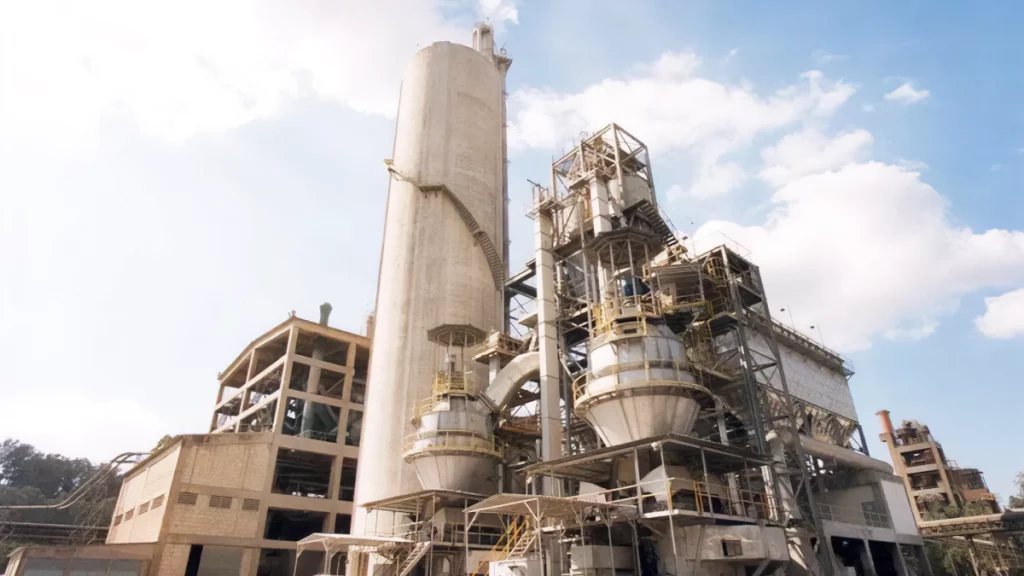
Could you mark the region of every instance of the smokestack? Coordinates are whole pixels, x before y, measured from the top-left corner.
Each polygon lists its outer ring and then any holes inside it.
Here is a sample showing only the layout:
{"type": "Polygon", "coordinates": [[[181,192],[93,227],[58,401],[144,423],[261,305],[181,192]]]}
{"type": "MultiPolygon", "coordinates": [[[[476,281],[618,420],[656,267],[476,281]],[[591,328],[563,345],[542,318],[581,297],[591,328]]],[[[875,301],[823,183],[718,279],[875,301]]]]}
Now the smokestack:
{"type": "Polygon", "coordinates": [[[331,304],[324,302],[320,307],[320,317],[319,324],[323,326],[328,326],[328,321],[332,308],[331,304]]]}
{"type": "Polygon", "coordinates": [[[881,410],[875,414],[879,416],[883,431],[882,436],[890,438],[894,437],[894,431],[891,420],[889,410],[881,410]]]}

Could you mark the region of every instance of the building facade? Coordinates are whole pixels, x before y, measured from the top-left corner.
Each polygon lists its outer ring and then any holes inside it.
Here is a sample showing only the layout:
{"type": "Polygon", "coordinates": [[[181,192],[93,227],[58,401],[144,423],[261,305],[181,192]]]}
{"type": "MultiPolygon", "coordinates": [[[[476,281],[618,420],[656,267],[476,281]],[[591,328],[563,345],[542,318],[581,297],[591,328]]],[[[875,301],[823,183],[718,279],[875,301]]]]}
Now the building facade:
{"type": "Polygon", "coordinates": [[[918,522],[945,518],[947,514],[968,515],[993,514],[1001,511],[994,494],[989,491],[982,472],[975,468],[960,468],[955,461],[948,459],[940,443],[936,441],[929,428],[915,420],[904,420],[898,429],[894,429],[888,410],[878,412],[883,430],[879,438],[888,446],[896,475],[902,477],[913,504],[913,511],[918,522]]]}
{"type": "MultiPolygon", "coordinates": [[[[316,532],[346,533],[350,530],[370,346],[369,338],[326,326],[330,305],[324,305],[320,324],[293,316],[256,339],[221,373],[210,433],[174,437],[125,474],[105,545],[80,548],[22,549],[8,568],[8,576],[31,576],[78,572],[86,565],[122,566],[122,575],[147,574],[166,576],[287,576],[295,566],[295,542],[316,532]]],[[[323,571],[315,553],[303,555],[298,572],[313,575],[323,571]]]]}

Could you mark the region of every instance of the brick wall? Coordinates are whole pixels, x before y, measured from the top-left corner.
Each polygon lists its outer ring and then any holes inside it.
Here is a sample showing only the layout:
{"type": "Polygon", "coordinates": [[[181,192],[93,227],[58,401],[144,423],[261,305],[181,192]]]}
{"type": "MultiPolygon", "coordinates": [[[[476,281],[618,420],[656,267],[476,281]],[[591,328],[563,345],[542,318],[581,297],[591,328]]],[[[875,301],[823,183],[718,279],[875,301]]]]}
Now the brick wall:
{"type": "MultiPolygon", "coordinates": [[[[189,447],[182,461],[181,484],[187,484],[255,491],[263,491],[266,477],[270,470],[271,447],[269,443],[219,442],[211,442],[189,447]]],[[[211,436],[210,440],[233,439],[229,436],[211,436]]]]}
{"type": "Polygon", "coordinates": [[[163,548],[159,563],[155,572],[155,576],[183,576],[185,573],[190,550],[190,545],[184,544],[167,544],[163,548]]]}
{"type": "Polygon", "coordinates": [[[124,481],[114,513],[106,543],[136,543],[157,541],[167,506],[167,501],[181,447],[179,443],[178,445],[162,454],[156,459],[133,471],[130,477],[124,481]]]}
{"type": "Polygon", "coordinates": [[[258,500],[250,499],[249,506],[242,508],[246,500],[244,497],[227,496],[215,494],[197,494],[194,504],[175,503],[170,512],[169,532],[173,534],[254,538],[259,536],[259,521],[258,500]]]}

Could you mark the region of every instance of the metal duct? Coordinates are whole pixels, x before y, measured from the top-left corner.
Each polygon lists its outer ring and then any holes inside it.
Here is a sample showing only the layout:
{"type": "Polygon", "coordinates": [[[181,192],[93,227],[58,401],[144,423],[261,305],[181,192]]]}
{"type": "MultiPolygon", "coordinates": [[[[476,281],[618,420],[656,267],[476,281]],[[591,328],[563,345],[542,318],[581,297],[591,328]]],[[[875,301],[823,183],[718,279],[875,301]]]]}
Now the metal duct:
{"type": "MultiPolygon", "coordinates": [[[[833,460],[842,465],[855,469],[872,470],[892,475],[893,469],[889,464],[883,461],[875,459],[855,451],[839,446],[816,440],[800,433],[799,437],[802,448],[807,453],[825,460],[833,460]]],[[[788,431],[773,431],[768,432],[767,438],[769,442],[773,439],[779,438],[787,444],[793,445],[793,434],[788,431]]]]}

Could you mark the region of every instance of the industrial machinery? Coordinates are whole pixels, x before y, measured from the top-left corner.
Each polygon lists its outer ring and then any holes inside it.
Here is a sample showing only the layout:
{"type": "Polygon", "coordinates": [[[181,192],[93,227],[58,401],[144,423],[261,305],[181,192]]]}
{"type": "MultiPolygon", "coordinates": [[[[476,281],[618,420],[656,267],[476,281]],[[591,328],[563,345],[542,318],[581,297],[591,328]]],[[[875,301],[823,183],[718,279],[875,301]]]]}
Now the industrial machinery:
{"type": "Polygon", "coordinates": [[[529,216],[534,222],[534,257],[520,273],[508,275],[503,86],[510,59],[494,51],[491,27],[479,24],[470,48],[441,42],[418,53],[403,86],[397,130],[377,300],[375,336],[356,497],[360,510],[353,535],[316,534],[298,545],[347,552],[350,576],[426,574],[586,576],[799,573],[925,573],[921,542],[902,485],[887,464],[869,457],[849,390],[852,368],[842,356],[773,320],[758,268],[743,248],[729,241],[697,253],[658,207],[648,150],[640,140],[615,123],[584,137],[552,165],[550,185],[534,184],[529,216]]]}

